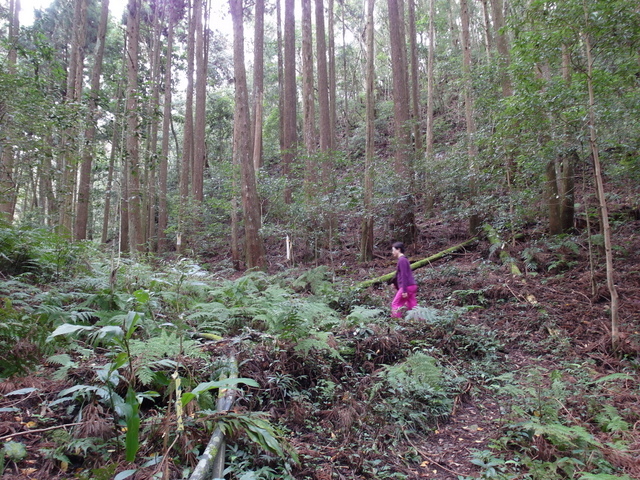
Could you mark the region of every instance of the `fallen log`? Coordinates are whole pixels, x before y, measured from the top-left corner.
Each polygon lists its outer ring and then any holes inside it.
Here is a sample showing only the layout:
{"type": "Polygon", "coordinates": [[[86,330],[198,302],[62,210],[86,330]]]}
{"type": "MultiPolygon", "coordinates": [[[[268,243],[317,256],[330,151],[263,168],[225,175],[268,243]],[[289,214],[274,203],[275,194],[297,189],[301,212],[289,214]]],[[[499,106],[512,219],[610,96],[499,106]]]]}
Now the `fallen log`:
{"type": "MultiPolygon", "coordinates": [[[[461,249],[471,244],[477,240],[477,236],[466,241],[451,247],[421,260],[415,262],[411,264],[411,269],[415,270],[429,264],[461,249]]],[[[361,282],[355,286],[356,290],[364,289],[377,284],[388,282],[394,278],[397,273],[394,271],[379,277],[361,282]]]]}
{"type": "MultiPolygon", "coordinates": [[[[223,478],[225,451],[225,436],[220,427],[217,427],[214,432],[189,480],[207,480],[211,478],[223,478]]],[[[230,410],[235,400],[237,389],[233,387],[220,390],[217,405],[217,412],[225,412],[230,410]]],[[[232,356],[229,360],[230,371],[229,378],[237,378],[238,367],[236,358],[232,356]]]]}

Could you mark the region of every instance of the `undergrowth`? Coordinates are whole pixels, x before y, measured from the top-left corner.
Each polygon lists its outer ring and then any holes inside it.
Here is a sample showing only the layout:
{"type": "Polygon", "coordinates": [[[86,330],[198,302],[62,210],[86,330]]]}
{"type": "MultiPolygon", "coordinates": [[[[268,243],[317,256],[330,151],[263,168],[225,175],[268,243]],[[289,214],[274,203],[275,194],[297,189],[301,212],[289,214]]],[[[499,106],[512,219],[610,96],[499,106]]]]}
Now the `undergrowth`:
{"type": "MultiPolygon", "coordinates": [[[[47,256],[62,240],[39,231],[20,238],[3,226],[3,263],[8,280],[0,286],[0,374],[6,406],[0,407],[0,415],[40,415],[32,420],[50,426],[60,423],[78,424],[68,432],[54,429],[43,436],[47,444],[37,453],[48,472],[63,477],[73,464],[75,478],[125,478],[136,474],[154,478],[188,478],[213,430],[220,426],[228,436],[226,475],[236,478],[316,479],[338,466],[354,478],[412,478],[408,464],[421,462],[408,438],[426,438],[449,419],[455,404],[463,397],[484,391],[501,401],[501,431],[488,448],[473,452],[472,459],[482,478],[548,480],[567,478],[601,480],[619,478],[630,460],[631,432],[640,419],[635,411],[619,408],[612,399],[622,386],[638,388],[633,372],[599,377],[590,362],[568,363],[555,370],[540,368],[512,372],[504,361],[503,333],[469,319],[492,301],[483,288],[458,289],[459,273],[452,266],[447,273],[455,290],[450,302],[435,308],[417,308],[403,319],[391,320],[388,306],[373,295],[352,290],[325,267],[275,275],[253,272],[234,280],[220,280],[190,260],[151,265],[93,252],[90,261],[82,257],[83,248],[67,248],[57,257],[47,256]],[[235,388],[238,398],[232,412],[216,412],[216,393],[235,388]],[[309,440],[317,442],[317,451],[293,448],[309,440]],[[230,358],[239,359],[239,376],[231,376],[230,358]],[[78,262],[77,268],[59,269],[57,261],[78,262]],[[34,382],[25,386],[25,374],[34,382]]],[[[19,446],[5,444],[2,463],[19,468],[19,446]]],[[[534,270],[535,252],[527,252],[527,269],[534,270]]],[[[571,245],[565,242],[557,248],[571,258],[571,245]]]]}

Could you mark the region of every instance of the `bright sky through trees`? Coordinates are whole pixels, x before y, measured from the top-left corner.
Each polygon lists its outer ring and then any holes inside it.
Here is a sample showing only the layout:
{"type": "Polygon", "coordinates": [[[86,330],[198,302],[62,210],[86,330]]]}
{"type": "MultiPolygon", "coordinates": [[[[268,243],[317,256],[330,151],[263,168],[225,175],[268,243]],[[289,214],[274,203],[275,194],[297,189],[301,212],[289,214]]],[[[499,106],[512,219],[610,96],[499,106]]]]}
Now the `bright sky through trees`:
{"type": "MultiPolygon", "coordinates": [[[[21,0],[20,22],[22,26],[28,26],[32,24],[34,19],[34,10],[39,9],[46,9],[52,2],[52,0],[21,0]]],[[[128,0],[110,0],[109,7],[111,14],[115,17],[120,17],[126,6],[128,0]]]]}

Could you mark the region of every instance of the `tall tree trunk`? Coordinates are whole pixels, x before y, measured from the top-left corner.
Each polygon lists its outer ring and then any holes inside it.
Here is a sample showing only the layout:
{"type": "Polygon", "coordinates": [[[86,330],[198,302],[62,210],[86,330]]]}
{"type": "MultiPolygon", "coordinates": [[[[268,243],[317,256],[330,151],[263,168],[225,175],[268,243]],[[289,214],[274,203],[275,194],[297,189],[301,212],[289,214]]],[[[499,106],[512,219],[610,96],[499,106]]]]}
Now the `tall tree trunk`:
{"type": "Polygon", "coordinates": [[[168,224],[167,191],[168,168],[169,146],[171,122],[172,96],[172,58],[174,35],[175,12],[170,3],[164,5],[167,24],[166,59],[164,75],[164,90],[162,136],[161,152],[158,176],[158,252],[164,252],[168,251],[169,247],[166,231],[168,224]]]}
{"type": "Polygon", "coordinates": [[[276,20],[277,26],[276,30],[277,36],[277,58],[278,80],[278,96],[279,130],[279,145],[281,153],[285,151],[284,147],[285,143],[284,139],[285,125],[284,100],[284,93],[285,89],[284,84],[284,70],[283,47],[282,19],[281,10],[281,0],[275,0],[276,4],[276,20]]]}
{"type": "Polygon", "coordinates": [[[411,62],[411,93],[412,121],[413,133],[416,156],[417,158],[422,154],[423,144],[420,113],[419,90],[419,75],[418,62],[417,39],[416,25],[415,0],[408,0],[409,8],[409,38],[411,62]]]}
{"type": "Polygon", "coordinates": [[[327,60],[326,37],[324,22],[324,11],[323,0],[315,0],[316,40],[317,73],[318,79],[319,132],[319,143],[322,154],[323,174],[323,181],[325,189],[329,188],[329,178],[331,166],[330,155],[330,135],[331,131],[330,126],[329,97],[328,70],[327,60]]]}
{"type": "MultiPolygon", "coordinates": [[[[591,40],[588,33],[584,33],[583,38],[587,59],[587,84],[589,100],[589,112],[587,125],[589,134],[589,143],[594,165],[594,173],[598,195],[604,241],[606,268],[607,284],[611,299],[611,333],[612,347],[615,351],[618,347],[620,339],[619,326],[619,298],[615,282],[615,272],[613,262],[613,254],[611,232],[608,216],[608,208],[605,191],[601,164],[599,157],[596,116],[596,107],[593,80],[593,64],[591,40]]],[[[587,7],[583,3],[586,24],[588,28],[590,22],[587,7]]]]}
{"type": "Polygon", "coordinates": [[[129,249],[132,254],[144,250],[144,231],[141,219],[141,199],[142,195],[140,183],[141,169],[139,160],[139,136],[140,130],[138,92],[138,79],[139,61],[138,57],[140,16],[140,0],[129,0],[128,6],[127,31],[128,42],[127,69],[127,132],[126,141],[128,165],[128,190],[127,194],[128,202],[129,249]]]}
{"type": "Polygon", "coordinates": [[[401,0],[387,0],[389,13],[389,23],[393,85],[394,119],[394,172],[396,176],[396,182],[395,193],[398,197],[393,215],[392,232],[395,240],[411,243],[415,240],[416,232],[414,206],[412,188],[412,160],[409,107],[409,96],[406,53],[406,44],[404,30],[404,11],[401,0]]]}
{"type": "Polygon", "coordinates": [[[74,239],[83,240],[87,238],[87,225],[88,221],[91,189],[91,182],[92,160],[95,151],[94,144],[96,125],[95,113],[97,108],[102,68],[109,11],[109,0],[102,0],[100,21],[98,31],[95,58],[92,73],[88,107],[87,121],[88,125],[85,131],[85,146],[80,171],[79,185],[77,207],[74,239]]]}
{"type": "Polygon", "coordinates": [[[461,31],[463,54],[464,93],[467,137],[468,156],[470,176],[469,195],[470,208],[469,227],[469,231],[471,235],[475,235],[480,227],[480,216],[476,210],[477,184],[478,171],[477,162],[477,148],[474,137],[476,131],[475,122],[473,114],[473,101],[472,88],[471,65],[470,34],[468,0],[461,0],[461,31]]]}
{"type": "MultiPolygon", "coordinates": [[[[101,239],[101,243],[106,243],[108,239],[108,235],[111,212],[111,201],[113,194],[113,180],[115,168],[115,163],[116,157],[120,150],[120,138],[122,134],[119,117],[117,109],[114,115],[114,121],[111,145],[111,148],[105,193],[105,199],[103,221],[101,239]]],[[[116,102],[120,103],[120,88],[118,85],[118,92],[116,96],[116,102]]]]}
{"type": "Polygon", "coordinates": [[[235,90],[234,145],[234,156],[238,157],[241,170],[241,185],[244,221],[245,228],[246,260],[247,268],[265,268],[264,245],[260,234],[261,222],[260,208],[255,179],[252,154],[252,139],[250,135],[251,128],[249,110],[249,105],[244,58],[244,39],[242,7],[242,0],[229,0],[233,25],[233,30],[235,90]]]}
{"type": "Polygon", "coordinates": [[[196,204],[201,204],[204,198],[203,193],[204,169],[206,152],[205,139],[206,111],[207,59],[205,55],[205,30],[203,22],[203,0],[195,0],[194,16],[195,42],[196,73],[195,96],[194,152],[193,161],[193,198],[196,204]]]}
{"type": "Polygon", "coordinates": [[[432,209],[435,201],[434,194],[434,186],[431,177],[430,169],[434,167],[434,130],[433,126],[434,120],[434,110],[433,106],[434,98],[434,68],[435,46],[435,0],[429,0],[429,20],[428,33],[429,43],[427,73],[427,95],[426,128],[426,162],[427,168],[425,172],[425,184],[426,188],[425,205],[425,210],[428,212],[432,209]]]}
{"type": "Polygon", "coordinates": [[[147,212],[146,231],[145,237],[150,251],[158,251],[157,225],[158,199],[157,191],[158,191],[157,173],[159,169],[158,148],[158,140],[159,120],[158,116],[160,100],[161,70],[161,61],[162,45],[161,38],[163,27],[161,20],[162,13],[160,5],[152,6],[153,23],[153,34],[150,47],[151,79],[150,93],[147,106],[147,123],[148,127],[147,150],[147,199],[147,205],[145,211],[147,212]]]}
{"type": "MultiPolygon", "coordinates": [[[[10,136],[10,129],[8,126],[10,115],[4,114],[0,123],[0,220],[13,221],[16,197],[15,192],[16,192],[14,179],[14,159],[13,142],[10,136]]],[[[17,53],[17,46],[19,27],[20,0],[10,0],[9,7],[9,17],[8,40],[9,48],[7,62],[7,70],[10,75],[15,75],[16,71],[17,53]]],[[[3,102],[0,99],[0,111],[4,110],[3,102]]]]}
{"type": "MultiPolygon", "coordinates": [[[[61,179],[58,184],[58,192],[59,212],[58,229],[65,234],[72,235],[73,201],[75,186],[75,175],[78,159],[76,155],[80,150],[80,146],[77,141],[80,133],[73,127],[68,127],[64,134],[61,171],[61,179]]],[[[87,5],[86,0],[75,0],[74,9],[74,24],[71,49],[66,87],[66,101],[72,109],[82,96],[82,85],[84,54],[84,48],[86,33],[86,17],[87,5]]]]}
{"type": "Polygon", "coordinates": [[[302,0],[302,14],[301,18],[302,42],[302,53],[301,58],[302,62],[303,92],[302,98],[303,118],[303,140],[306,152],[305,175],[305,190],[308,196],[312,195],[314,182],[317,177],[314,154],[316,150],[317,137],[316,135],[315,112],[314,74],[313,59],[312,30],[312,23],[311,0],[302,0]]]}
{"type": "Polygon", "coordinates": [[[335,151],[337,146],[336,133],[337,120],[336,99],[337,92],[336,79],[335,48],[335,31],[334,26],[335,22],[334,15],[334,0],[328,0],[328,22],[327,26],[328,36],[328,51],[329,99],[330,121],[330,150],[335,151]]]}
{"type": "MultiPolygon", "coordinates": [[[[187,43],[187,79],[185,109],[184,131],[183,136],[183,147],[180,178],[180,207],[179,222],[177,238],[177,247],[178,254],[182,252],[188,240],[186,235],[188,210],[190,196],[191,176],[193,168],[194,149],[193,147],[194,139],[193,104],[194,89],[193,80],[194,75],[195,27],[195,9],[191,8],[189,11],[189,23],[187,43]]],[[[197,2],[202,0],[192,0],[197,2]]]]}
{"type": "Polygon", "coordinates": [[[263,150],[263,108],[264,86],[264,21],[265,7],[264,0],[256,0],[255,5],[254,56],[254,73],[253,100],[254,110],[253,129],[254,133],[253,140],[253,161],[254,169],[257,175],[262,166],[263,150]]]}
{"type": "Polygon", "coordinates": [[[294,0],[285,0],[284,25],[284,103],[283,107],[284,121],[283,170],[283,174],[287,182],[284,193],[284,200],[286,204],[292,203],[292,191],[289,183],[291,179],[291,170],[296,153],[297,141],[296,123],[297,111],[296,105],[297,101],[296,89],[295,50],[295,23],[294,0]]]}
{"type": "Polygon", "coordinates": [[[370,261],[373,257],[374,233],[374,217],[372,208],[374,173],[373,164],[375,152],[375,81],[374,22],[374,0],[368,0],[367,7],[366,39],[367,51],[366,82],[366,134],[365,155],[363,213],[361,228],[361,238],[360,253],[361,261],[370,261]]]}
{"type": "MultiPolygon", "coordinates": [[[[569,141],[569,135],[566,135],[565,147],[566,151],[562,157],[561,168],[561,183],[560,187],[561,203],[562,231],[566,233],[571,231],[574,227],[575,207],[575,172],[574,165],[578,162],[579,158],[575,149],[571,148],[569,141]]],[[[571,83],[571,61],[569,49],[563,44],[562,53],[562,77],[568,88],[571,83]]]]}
{"type": "MultiPolygon", "coordinates": [[[[491,17],[490,19],[488,0],[481,0],[482,4],[482,8],[484,23],[484,30],[485,48],[487,59],[487,61],[490,65],[492,56],[491,53],[493,43],[493,39],[491,29],[491,17]]],[[[496,30],[499,35],[499,30],[496,24],[496,30]]]]}

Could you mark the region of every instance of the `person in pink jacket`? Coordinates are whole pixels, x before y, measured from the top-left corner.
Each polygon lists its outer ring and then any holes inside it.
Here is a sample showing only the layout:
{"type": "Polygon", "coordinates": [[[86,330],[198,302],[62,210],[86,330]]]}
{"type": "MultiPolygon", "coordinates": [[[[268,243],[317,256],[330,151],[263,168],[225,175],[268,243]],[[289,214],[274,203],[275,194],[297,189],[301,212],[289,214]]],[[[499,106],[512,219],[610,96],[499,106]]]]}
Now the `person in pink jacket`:
{"type": "Polygon", "coordinates": [[[395,242],[392,246],[392,255],[398,259],[396,275],[394,283],[398,289],[391,305],[391,316],[394,318],[402,318],[404,312],[411,310],[417,306],[417,302],[416,295],[418,288],[413,275],[410,264],[404,253],[405,248],[403,242],[395,242]]]}

